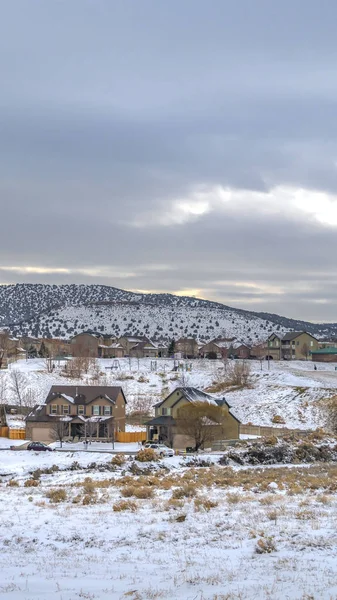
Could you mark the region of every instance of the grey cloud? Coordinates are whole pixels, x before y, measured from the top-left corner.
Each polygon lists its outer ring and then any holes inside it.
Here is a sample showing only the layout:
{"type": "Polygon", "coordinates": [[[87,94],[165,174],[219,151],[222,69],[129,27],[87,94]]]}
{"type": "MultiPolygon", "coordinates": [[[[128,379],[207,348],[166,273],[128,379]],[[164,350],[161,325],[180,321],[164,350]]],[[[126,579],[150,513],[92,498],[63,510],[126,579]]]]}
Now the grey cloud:
{"type": "Polygon", "coordinates": [[[324,227],[303,214],[263,215],[252,210],[231,214],[217,210],[179,226],[135,228],[127,225],[138,215],[150,216],[202,184],[265,191],[273,187],[289,185],[337,193],[336,147],[337,129],[335,114],[337,98],[335,22],[337,10],[334,0],[326,0],[323,8],[314,0],[272,3],[267,0],[222,1],[186,0],[167,3],[151,0],[118,2],[113,0],[46,3],[41,0],[13,0],[4,7],[0,28],[0,71],[3,87],[0,97],[0,142],[1,266],[70,267],[72,273],[26,274],[0,270],[0,281],[102,282],[120,287],[161,290],[198,289],[202,295],[239,306],[322,320],[335,320],[333,300],[337,291],[331,281],[335,274],[334,251],[337,229],[324,227]],[[282,286],[283,296],[215,282],[236,280],[282,286]],[[137,274],[133,277],[86,276],[78,270],[98,266],[137,274]],[[171,265],[171,271],[148,271],[140,266],[153,263],[171,265]],[[298,281],[307,282],[308,291],[299,288],[298,281]],[[323,295],[328,304],[317,304],[323,295]]]}

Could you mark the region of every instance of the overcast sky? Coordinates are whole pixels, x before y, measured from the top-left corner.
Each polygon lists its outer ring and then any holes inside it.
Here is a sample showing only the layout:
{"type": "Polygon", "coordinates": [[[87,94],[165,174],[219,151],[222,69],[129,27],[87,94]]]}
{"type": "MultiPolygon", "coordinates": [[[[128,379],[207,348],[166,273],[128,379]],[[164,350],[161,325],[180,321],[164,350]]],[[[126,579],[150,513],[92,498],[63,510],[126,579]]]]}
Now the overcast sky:
{"type": "Polygon", "coordinates": [[[132,290],[182,293],[217,300],[232,306],[319,321],[337,321],[337,0],[95,0],[0,0],[0,282],[101,283],[132,290]]]}

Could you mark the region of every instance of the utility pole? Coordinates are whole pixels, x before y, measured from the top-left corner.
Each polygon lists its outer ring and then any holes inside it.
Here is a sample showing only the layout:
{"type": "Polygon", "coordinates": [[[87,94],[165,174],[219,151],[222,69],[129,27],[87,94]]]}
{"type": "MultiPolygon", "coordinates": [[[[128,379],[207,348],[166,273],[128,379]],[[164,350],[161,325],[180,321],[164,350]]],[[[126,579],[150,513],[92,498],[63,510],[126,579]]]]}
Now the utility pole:
{"type": "Polygon", "coordinates": [[[270,370],[270,361],[269,348],[270,342],[269,337],[267,343],[268,349],[267,356],[268,366],[268,370],[270,370]]]}

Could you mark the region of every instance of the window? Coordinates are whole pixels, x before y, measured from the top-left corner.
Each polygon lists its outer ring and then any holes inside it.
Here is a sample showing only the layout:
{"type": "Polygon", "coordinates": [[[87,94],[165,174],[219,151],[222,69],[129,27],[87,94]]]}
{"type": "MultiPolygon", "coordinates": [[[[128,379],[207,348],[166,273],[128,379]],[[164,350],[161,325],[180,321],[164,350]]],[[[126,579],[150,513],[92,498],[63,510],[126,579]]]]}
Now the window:
{"type": "Polygon", "coordinates": [[[104,406],[104,415],[111,415],[111,406],[104,406]]]}
{"type": "Polygon", "coordinates": [[[171,409],[169,408],[162,408],[162,416],[167,416],[171,415],[171,409]]]}
{"type": "Polygon", "coordinates": [[[92,414],[95,416],[99,416],[100,414],[100,406],[96,405],[92,406],[92,414]]]}
{"type": "Polygon", "coordinates": [[[299,346],[299,341],[296,341],[296,345],[299,346]]]}
{"type": "Polygon", "coordinates": [[[78,415],[84,415],[84,405],[79,405],[78,408],[78,415]]]}
{"type": "Polygon", "coordinates": [[[50,414],[56,414],[58,413],[58,409],[57,405],[53,404],[52,406],[51,404],[50,410],[50,414]]]}
{"type": "Polygon", "coordinates": [[[66,415],[69,414],[69,405],[62,405],[62,414],[66,415]]]}
{"type": "Polygon", "coordinates": [[[310,346],[313,347],[314,343],[313,341],[310,341],[310,346]]]}

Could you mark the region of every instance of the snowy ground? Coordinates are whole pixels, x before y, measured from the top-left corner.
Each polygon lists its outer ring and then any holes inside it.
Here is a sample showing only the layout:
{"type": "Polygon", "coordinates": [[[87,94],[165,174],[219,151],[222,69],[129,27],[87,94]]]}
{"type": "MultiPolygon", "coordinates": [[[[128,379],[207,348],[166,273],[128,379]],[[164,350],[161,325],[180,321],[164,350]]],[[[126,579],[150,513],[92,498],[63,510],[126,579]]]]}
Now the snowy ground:
{"type": "MultiPolygon", "coordinates": [[[[259,361],[248,361],[252,371],[253,387],[246,389],[222,393],[231,405],[234,414],[244,423],[251,422],[258,425],[271,425],[275,415],[281,416],[288,427],[313,428],[322,425],[321,405],[323,400],[337,393],[337,372],[332,364],[320,364],[316,372],[311,361],[276,362],[270,361],[270,371],[265,363],[261,366],[259,361]]],[[[200,360],[183,362],[190,370],[173,372],[173,361],[169,359],[159,359],[154,362],[149,359],[120,359],[118,363],[119,369],[111,370],[113,360],[98,360],[100,375],[100,385],[122,385],[128,401],[127,411],[140,410],[152,410],[153,405],[176,387],[183,385],[206,389],[213,383],[223,380],[226,374],[222,361],[200,360]]],[[[56,383],[86,383],[90,384],[94,383],[89,373],[81,381],[65,378],[58,367],[53,373],[47,373],[44,361],[40,359],[26,361],[20,361],[11,365],[11,369],[17,369],[25,374],[27,388],[34,402],[43,402],[51,386],[56,383]]],[[[11,387],[11,370],[0,372],[0,389],[7,402],[17,402],[11,387]]]]}
{"type": "MultiPolygon", "coordinates": [[[[337,497],[332,481],[336,479],[336,467],[325,465],[272,469],[233,469],[222,467],[192,469],[182,465],[179,457],[162,461],[168,470],[141,476],[124,476],[129,462],[113,471],[105,471],[92,465],[88,470],[62,470],[41,475],[38,487],[25,487],[31,471],[56,465],[61,469],[70,468],[74,461],[86,467],[93,461],[91,453],[34,453],[8,451],[0,451],[0,504],[2,526],[0,530],[0,596],[5,600],[57,600],[96,599],[123,600],[331,600],[337,598],[337,549],[336,519],[337,497]],[[143,499],[132,497],[124,491],[133,485],[152,491],[151,497],[143,499]],[[65,497],[57,504],[47,495],[54,490],[63,490],[65,497]],[[180,499],[177,490],[187,490],[180,499]],[[117,511],[122,500],[126,509],[117,511]]],[[[109,464],[112,456],[100,455],[99,464],[109,464]]]]}

